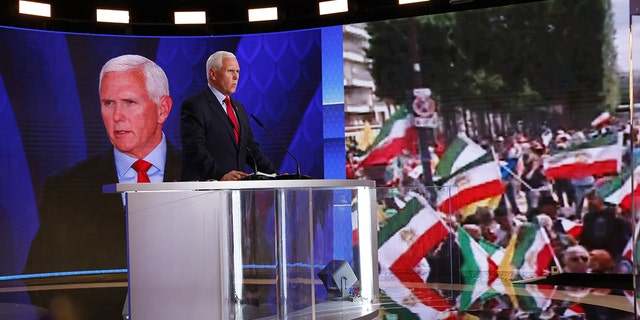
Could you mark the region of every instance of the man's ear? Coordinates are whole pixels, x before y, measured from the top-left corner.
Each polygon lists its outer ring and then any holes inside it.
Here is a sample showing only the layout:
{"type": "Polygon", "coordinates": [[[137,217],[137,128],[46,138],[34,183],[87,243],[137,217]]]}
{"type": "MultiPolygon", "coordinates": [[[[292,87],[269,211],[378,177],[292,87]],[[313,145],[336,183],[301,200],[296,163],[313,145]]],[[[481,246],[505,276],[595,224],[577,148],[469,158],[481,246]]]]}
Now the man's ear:
{"type": "Polygon", "coordinates": [[[166,120],[168,117],[172,107],[172,100],[170,96],[162,96],[160,99],[158,106],[158,119],[159,123],[163,124],[166,120]]]}

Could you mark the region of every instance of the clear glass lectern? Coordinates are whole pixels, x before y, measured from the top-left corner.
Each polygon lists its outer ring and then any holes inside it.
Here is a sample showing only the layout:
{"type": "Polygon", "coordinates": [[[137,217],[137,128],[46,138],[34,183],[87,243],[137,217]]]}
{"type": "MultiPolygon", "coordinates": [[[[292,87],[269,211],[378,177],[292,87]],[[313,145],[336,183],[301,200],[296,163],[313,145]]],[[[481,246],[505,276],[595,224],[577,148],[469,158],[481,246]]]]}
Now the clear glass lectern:
{"type": "Polygon", "coordinates": [[[146,184],[118,184],[104,187],[106,192],[121,192],[125,194],[127,211],[129,306],[132,319],[180,318],[185,319],[293,319],[301,318],[332,319],[369,319],[378,316],[378,278],[375,185],[373,181],[353,180],[271,180],[267,181],[150,183],[146,184]]]}

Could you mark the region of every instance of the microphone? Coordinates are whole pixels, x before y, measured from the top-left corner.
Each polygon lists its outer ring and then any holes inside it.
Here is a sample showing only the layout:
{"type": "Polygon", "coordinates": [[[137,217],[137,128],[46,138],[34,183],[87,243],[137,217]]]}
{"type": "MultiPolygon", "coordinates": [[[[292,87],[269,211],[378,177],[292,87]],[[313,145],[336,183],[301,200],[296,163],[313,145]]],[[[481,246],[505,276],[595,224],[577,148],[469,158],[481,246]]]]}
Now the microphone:
{"type": "Polygon", "coordinates": [[[312,179],[310,176],[302,175],[301,176],[299,163],[297,159],[281,141],[275,137],[275,135],[267,129],[261,121],[252,113],[251,116],[259,126],[263,128],[285,151],[293,158],[296,164],[296,174],[294,175],[285,174],[276,176],[276,179],[312,179]]]}
{"type": "MultiPolygon", "coordinates": [[[[245,147],[253,161],[253,174],[247,176],[243,178],[240,179],[242,180],[273,180],[274,178],[264,175],[259,175],[258,173],[257,162],[255,157],[252,152],[248,146],[244,141],[241,136],[238,130],[229,117],[227,117],[227,119],[230,125],[233,129],[235,133],[237,133],[241,143],[245,144],[245,147]]],[[[236,113],[237,115],[237,110],[236,113]]]]}

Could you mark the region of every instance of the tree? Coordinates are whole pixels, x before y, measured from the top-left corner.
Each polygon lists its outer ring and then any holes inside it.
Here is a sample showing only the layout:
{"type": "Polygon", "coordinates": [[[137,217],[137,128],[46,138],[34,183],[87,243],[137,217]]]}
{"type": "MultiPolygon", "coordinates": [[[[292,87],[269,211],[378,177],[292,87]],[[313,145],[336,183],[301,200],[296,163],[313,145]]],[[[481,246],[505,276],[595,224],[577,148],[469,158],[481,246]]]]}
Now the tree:
{"type": "Polygon", "coordinates": [[[615,52],[612,44],[613,30],[610,0],[551,0],[542,2],[496,7],[485,9],[369,23],[367,29],[371,36],[368,54],[373,61],[371,71],[376,84],[377,96],[409,102],[415,62],[420,64],[419,75],[424,86],[432,89],[446,120],[456,107],[485,112],[512,114],[516,118],[531,119],[532,111],[545,111],[546,115],[556,112],[556,117],[547,117],[551,125],[580,128],[602,109],[616,107],[618,99],[618,87],[615,66],[615,52]],[[418,36],[415,44],[408,35],[411,22],[416,22],[418,36]],[[413,61],[411,51],[413,45],[417,47],[418,61],[413,61]]]}

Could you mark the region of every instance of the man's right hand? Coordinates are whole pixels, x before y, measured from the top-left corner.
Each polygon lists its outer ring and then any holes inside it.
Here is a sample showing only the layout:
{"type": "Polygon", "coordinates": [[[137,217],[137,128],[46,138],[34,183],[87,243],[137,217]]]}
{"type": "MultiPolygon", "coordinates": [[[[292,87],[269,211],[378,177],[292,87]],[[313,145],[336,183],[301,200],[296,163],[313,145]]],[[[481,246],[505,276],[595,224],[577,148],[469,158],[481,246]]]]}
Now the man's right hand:
{"type": "Polygon", "coordinates": [[[224,175],[220,180],[221,181],[236,181],[241,179],[249,175],[250,174],[245,173],[245,172],[233,170],[224,175]]]}

